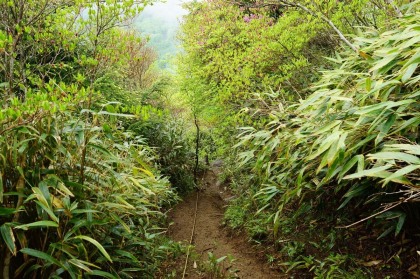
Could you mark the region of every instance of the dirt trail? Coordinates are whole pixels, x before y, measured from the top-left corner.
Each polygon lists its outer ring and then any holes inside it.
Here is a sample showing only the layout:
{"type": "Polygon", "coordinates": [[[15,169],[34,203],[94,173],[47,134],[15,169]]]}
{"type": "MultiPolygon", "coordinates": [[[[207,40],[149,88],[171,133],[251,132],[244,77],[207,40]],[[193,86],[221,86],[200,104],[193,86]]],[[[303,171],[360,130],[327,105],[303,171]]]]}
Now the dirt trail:
{"type": "MultiPolygon", "coordinates": [[[[195,232],[193,240],[193,244],[195,247],[195,253],[199,255],[197,266],[208,260],[208,252],[212,252],[217,258],[224,256],[231,255],[236,260],[231,263],[226,259],[224,264],[225,274],[229,274],[227,269],[238,278],[250,279],[281,278],[287,278],[270,269],[268,265],[262,260],[263,254],[255,249],[246,241],[246,237],[233,236],[229,236],[228,231],[221,226],[224,210],[225,200],[228,195],[220,185],[217,180],[216,171],[208,171],[203,178],[202,189],[199,193],[199,197],[197,214],[195,232]]],[[[173,223],[169,230],[169,234],[171,238],[177,241],[181,241],[188,244],[190,240],[193,224],[196,205],[196,193],[193,193],[184,199],[173,211],[170,216],[173,223]]],[[[186,278],[211,278],[208,274],[199,273],[199,269],[194,268],[194,258],[189,260],[188,265],[186,278]]]]}

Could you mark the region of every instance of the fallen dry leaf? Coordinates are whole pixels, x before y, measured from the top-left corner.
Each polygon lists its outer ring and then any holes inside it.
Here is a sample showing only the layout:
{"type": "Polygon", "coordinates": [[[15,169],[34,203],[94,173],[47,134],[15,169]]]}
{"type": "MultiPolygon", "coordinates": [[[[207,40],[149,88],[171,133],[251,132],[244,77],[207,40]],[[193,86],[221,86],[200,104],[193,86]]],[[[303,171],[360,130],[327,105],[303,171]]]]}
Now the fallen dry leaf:
{"type": "Polygon", "coordinates": [[[361,264],[364,266],[369,267],[377,265],[383,261],[381,260],[372,260],[374,261],[364,262],[361,264]]]}
{"type": "Polygon", "coordinates": [[[418,265],[416,264],[413,265],[407,270],[410,271],[417,269],[418,265]]]}
{"type": "Polygon", "coordinates": [[[416,278],[420,278],[420,276],[418,272],[414,271],[410,272],[411,275],[416,278]]]}

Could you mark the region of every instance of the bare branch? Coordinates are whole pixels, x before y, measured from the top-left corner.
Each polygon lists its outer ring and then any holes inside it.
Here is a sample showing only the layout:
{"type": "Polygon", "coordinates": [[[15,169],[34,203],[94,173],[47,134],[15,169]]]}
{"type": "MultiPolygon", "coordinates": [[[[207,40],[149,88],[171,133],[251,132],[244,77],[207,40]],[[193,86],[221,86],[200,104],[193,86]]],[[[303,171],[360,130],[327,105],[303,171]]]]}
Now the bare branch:
{"type": "Polygon", "coordinates": [[[396,6],[393,0],[385,0],[385,2],[391,6],[392,6],[392,7],[395,11],[398,17],[403,17],[403,15],[401,11],[398,7],[397,4],[396,6]]]}
{"type": "Polygon", "coordinates": [[[287,1],[279,0],[279,2],[281,2],[288,6],[297,7],[314,16],[320,18],[330,26],[338,35],[340,39],[354,51],[354,52],[359,53],[359,52],[358,48],[351,43],[344,35],[334,24],[330,19],[323,15],[315,12],[306,7],[299,3],[295,3],[287,1]]]}
{"type": "Polygon", "coordinates": [[[349,228],[356,225],[361,223],[370,219],[386,212],[404,203],[406,203],[419,197],[420,197],[420,192],[416,192],[415,194],[413,193],[408,197],[404,199],[394,203],[394,204],[387,206],[382,210],[378,212],[360,220],[356,222],[346,226],[340,226],[336,228],[349,228]]]}

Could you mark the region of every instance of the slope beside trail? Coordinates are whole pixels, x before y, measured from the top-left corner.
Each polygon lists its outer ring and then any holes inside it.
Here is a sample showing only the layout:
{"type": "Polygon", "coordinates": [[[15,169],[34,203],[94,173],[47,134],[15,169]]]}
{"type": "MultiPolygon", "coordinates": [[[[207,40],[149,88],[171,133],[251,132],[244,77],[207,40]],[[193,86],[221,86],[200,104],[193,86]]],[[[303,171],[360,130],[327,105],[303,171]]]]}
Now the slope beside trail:
{"type": "MultiPolygon", "coordinates": [[[[212,252],[216,258],[230,255],[235,259],[232,263],[226,258],[220,266],[224,274],[238,278],[251,279],[288,278],[272,270],[264,260],[264,251],[258,251],[247,242],[245,236],[231,236],[228,231],[221,226],[225,205],[229,195],[220,184],[217,179],[217,168],[206,172],[203,178],[198,201],[195,231],[192,244],[194,245],[193,256],[189,259],[185,278],[215,278],[199,268],[208,260],[208,252],[212,252]]],[[[171,212],[170,217],[173,223],[170,227],[168,232],[170,237],[176,241],[180,241],[186,244],[190,241],[195,215],[197,193],[193,193],[188,196],[171,212]]]]}

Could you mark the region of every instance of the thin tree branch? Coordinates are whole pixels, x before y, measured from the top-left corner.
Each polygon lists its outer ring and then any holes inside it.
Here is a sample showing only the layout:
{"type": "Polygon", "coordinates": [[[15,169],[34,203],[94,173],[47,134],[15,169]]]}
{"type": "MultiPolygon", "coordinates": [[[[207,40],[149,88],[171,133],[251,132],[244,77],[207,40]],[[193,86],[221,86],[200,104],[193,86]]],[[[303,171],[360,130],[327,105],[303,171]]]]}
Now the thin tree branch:
{"type": "Polygon", "coordinates": [[[395,11],[398,17],[403,17],[403,15],[401,11],[397,5],[396,6],[393,0],[385,0],[385,2],[391,6],[395,11]]]}
{"type": "Polygon", "coordinates": [[[376,213],[371,215],[356,222],[346,226],[341,226],[336,228],[349,228],[356,225],[368,220],[379,215],[388,211],[404,203],[406,203],[420,196],[420,192],[415,193],[417,194],[413,194],[408,197],[393,204],[376,213]]]}
{"type": "Polygon", "coordinates": [[[325,16],[321,14],[316,13],[305,6],[304,6],[299,3],[295,3],[287,1],[279,0],[281,2],[285,4],[293,7],[297,7],[314,16],[320,18],[330,26],[338,35],[343,42],[351,48],[354,52],[359,53],[359,52],[358,48],[351,43],[344,35],[334,24],[330,19],[325,16]]]}
{"type": "MultiPolygon", "coordinates": [[[[248,5],[234,1],[235,4],[238,5],[248,8],[259,8],[271,6],[275,6],[292,7],[298,8],[310,14],[311,15],[319,18],[328,24],[338,35],[341,40],[354,51],[354,52],[359,53],[359,49],[351,43],[329,18],[322,14],[317,13],[311,10],[307,7],[299,3],[297,3],[289,1],[281,0],[277,0],[277,2],[268,2],[248,5]]],[[[391,1],[392,3],[392,0],[388,0],[391,1]]]]}
{"type": "Polygon", "coordinates": [[[195,128],[196,126],[196,141],[195,160],[194,175],[194,179],[196,186],[197,188],[198,186],[198,177],[199,159],[199,153],[200,135],[200,128],[199,126],[196,112],[193,113],[195,128]]]}

